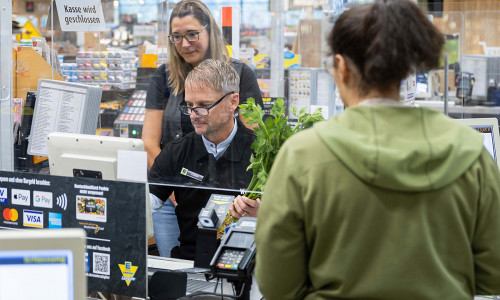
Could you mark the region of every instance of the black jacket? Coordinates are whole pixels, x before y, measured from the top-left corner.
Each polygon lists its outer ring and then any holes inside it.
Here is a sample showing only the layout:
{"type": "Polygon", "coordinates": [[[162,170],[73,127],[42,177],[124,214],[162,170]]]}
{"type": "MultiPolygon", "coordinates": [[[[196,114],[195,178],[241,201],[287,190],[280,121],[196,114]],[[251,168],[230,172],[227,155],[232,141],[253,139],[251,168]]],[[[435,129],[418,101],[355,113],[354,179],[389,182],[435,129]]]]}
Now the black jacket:
{"type": "Polygon", "coordinates": [[[201,137],[193,131],[183,137],[167,144],[157,157],[149,173],[148,178],[150,185],[150,192],[165,201],[173,191],[178,205],[175,210],[180,230],[180,235],[179,239],[181,252],[184,259],[194,259],[198,217],[199,212],[206,204],[211,194],[232,194],[230,193],[207,189],[195,188],[201,186],[218,188],[243,189],[247,187],[252,177],[252,171],[245,171],[250,164],[251,145],[255,138],[253,131],[247,129],[241,121],[237,120],[238,124],[237,132],[232,141],[222,156],[217,160],[207,152],[201,137]],[[192,185],[194,188],[189,188],[174,186],[159,185],[158,183],[166,183],[172,185],[192,185]]]}

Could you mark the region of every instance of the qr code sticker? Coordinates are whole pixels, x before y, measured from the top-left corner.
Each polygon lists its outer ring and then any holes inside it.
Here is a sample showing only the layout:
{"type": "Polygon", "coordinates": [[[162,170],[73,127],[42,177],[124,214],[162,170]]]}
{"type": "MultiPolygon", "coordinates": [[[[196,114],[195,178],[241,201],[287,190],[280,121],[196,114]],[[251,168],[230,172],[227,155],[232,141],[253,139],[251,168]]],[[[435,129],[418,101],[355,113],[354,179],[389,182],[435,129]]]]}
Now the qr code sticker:
{"type": "Polygon", "coordinates": [[[93,273],[97,274],[110,275],[110,256],[109,254],[93,252],[93,273]]]}

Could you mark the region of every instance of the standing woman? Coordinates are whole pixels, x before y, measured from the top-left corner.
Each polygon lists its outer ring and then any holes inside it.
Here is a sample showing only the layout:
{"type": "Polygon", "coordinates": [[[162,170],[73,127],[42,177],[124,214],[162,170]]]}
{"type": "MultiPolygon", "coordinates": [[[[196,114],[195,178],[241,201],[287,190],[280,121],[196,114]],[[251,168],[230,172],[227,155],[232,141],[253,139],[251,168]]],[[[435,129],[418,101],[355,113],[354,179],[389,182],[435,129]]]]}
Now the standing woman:
{"type": "MultiPolygon", "coordinates": [[[[247,65],[230,57],[220,30],[206,5],[199,0],[183,0],[176,4],[170,17],[169,32],[168,63],[160,66],[153,75],[148,87],[146,103],[146,112],[142,136],[148,156],[148,168],[152,166],[154,160],[165,144],[181,137],[194,130],[189,117],[181,113],[178,107],[184,100],[184,81],[191,70],[204,60],[209,58],[230,62],[240,77],[240,104],[245,103],[247,98],[252,97],[262,106],[262,100],[260,90],[254,73],[247,65]]],[[[179,231],[174,211],[175,205],[170,201],[166,201],[164,206],[158,211],[153,214],[155,237],[161,256],[169,256],[171,248],[178,244],[179,231]]]]}

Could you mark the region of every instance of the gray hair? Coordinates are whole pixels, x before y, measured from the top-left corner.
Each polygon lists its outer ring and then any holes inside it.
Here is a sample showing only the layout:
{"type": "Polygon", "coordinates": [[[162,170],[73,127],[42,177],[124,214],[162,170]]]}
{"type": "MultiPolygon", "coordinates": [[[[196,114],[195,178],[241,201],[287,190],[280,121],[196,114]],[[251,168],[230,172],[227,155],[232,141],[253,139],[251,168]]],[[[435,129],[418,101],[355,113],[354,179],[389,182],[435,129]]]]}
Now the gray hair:
{"type": "Polygon", "coordinates": [[[239,93],[239,87],[240,79],[237,73],[230,63],[218,60],[210,59],[206,59],[190,72],[187,77],[185,83],[198,88],[210,88],[217,92],[225,93],[234,92],[239,93]]]}

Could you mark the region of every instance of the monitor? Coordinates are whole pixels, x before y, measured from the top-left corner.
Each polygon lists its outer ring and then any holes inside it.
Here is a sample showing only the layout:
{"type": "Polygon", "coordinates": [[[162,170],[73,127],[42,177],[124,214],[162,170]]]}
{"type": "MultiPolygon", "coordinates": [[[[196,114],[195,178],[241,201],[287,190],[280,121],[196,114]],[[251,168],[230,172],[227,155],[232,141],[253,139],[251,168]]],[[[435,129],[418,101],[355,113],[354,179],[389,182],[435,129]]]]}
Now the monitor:
{"type": "MultiPolygon", "coordinates": [[[[57,132],[48,134],[47,141],[48,155],[50,174],[54,175],[72,177],[83,177],[110,180],[117,180],[118,150],[144,151],[144,144],[142,140],[133,138],[126,138],[57,132]]],[[[152,222],[152,218],[149,205],[149,187],[146,183],[146,230],[148,238],[153,235],[152,222]]],[[[144,164],[139,166],[144,172],[144,182],[146,181],[147,165],[146,159],[144,159],[144,164]]],[[[77,214],[77,218],[86,219],[90,216],[83,211],[77,214]]],[[[98,216],[91,214],[92,218],[99,218],[106,221],[106,215],[98,216]]],[[[79,201],[87,201],[83,197],[76,200],[79,201]]],[[[94,197],[95,201],[99,199],[94,197]]]]}
{"type": "Polygon", "coordinates": [[[415,92],[415,96],[417,99],[432,100],[433,97],[438,95],[439,83],[437,78],[437,74],[433,71],[422,72],[421,71],[416,72],[415,85],[416,83],[415,92]]]}
{"type": "Polygon", "coordinates": [[[49,229],[39,230],[33,229],[31,230],[0,230],[0,299],[50,299],[54,300],[79,299],[84,299],[87,293],[87,281],[85,273],[85,258],[84,253],[86,232],[82,229],[61,229],[53,230],[49,229]]]}
{"type": "Polygon", "coordinates": [[[483,144],[495,161],[500,169],[500,155],[498,147],[500,147],[500,137],[499,133],[498,120],[495,118],[472,118],[468,119],[456,119],[457,121],[474,129],[481,133],[483,136],[483,144]]]}
{"type": "MultiPolygon", "coordinates": [[[[47,141],[49,165],[51,175],[67,176],[72,177],[86,177],[113,180],[117,180],[117,162],[118,150],[123,150],[144,151],[144,145],[143,141],[139,139],[92,135],[56,132],[48,135],[47,141]]],[[[145,164],[144,168],[148,168],[145,164]]]]}

